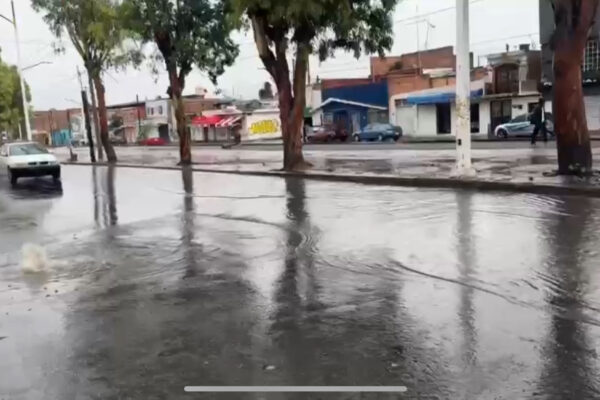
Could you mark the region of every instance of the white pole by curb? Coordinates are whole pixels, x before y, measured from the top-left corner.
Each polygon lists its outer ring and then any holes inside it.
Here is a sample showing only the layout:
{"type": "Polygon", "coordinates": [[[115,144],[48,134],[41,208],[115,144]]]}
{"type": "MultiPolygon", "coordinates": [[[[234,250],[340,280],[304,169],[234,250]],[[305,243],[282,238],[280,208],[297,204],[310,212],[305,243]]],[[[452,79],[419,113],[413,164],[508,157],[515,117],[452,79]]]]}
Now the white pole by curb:
{"type": "Polygon", "coordinates": [[[471,162],[471,140],[470,117],[470,61],[469,38],[469,0],[456,0],[456,67],[456,128],[455,126],[457,155],[456,164],[456,173],[459,175],[471,175],[474,173],[471,162]]]}
{"type": "Polygon", "coordinates": [[[21,59],[19,39],[18,33],[17,22],[15,13],[14,0],[11,0],[13,23],[15,34],[16,47],[17,57],[17,63],[20,79],[21,93],[23,108],[23,113],[25,121],[25,127],[27,140],[30,141],[32,140],[32,135],[30,123],[29,118],[29,113],[27,97],[24,80],[21,59]]]}

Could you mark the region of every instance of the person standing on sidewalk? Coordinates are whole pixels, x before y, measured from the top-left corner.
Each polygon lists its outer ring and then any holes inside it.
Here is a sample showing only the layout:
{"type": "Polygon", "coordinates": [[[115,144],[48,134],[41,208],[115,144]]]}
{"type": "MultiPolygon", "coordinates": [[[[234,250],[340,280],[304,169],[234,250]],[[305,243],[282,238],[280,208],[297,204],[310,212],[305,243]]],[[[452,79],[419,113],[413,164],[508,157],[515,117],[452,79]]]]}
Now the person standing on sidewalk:
{"type": "Polygon", "coordinates": [[[544,99],[540,98],[530,117],[530,122],[534,125],[534,129],[531,138],[531,144],[535,146],[538,133],[541,131],[544,143],[547,143],[547,133],[545,123],[544,99]]]}

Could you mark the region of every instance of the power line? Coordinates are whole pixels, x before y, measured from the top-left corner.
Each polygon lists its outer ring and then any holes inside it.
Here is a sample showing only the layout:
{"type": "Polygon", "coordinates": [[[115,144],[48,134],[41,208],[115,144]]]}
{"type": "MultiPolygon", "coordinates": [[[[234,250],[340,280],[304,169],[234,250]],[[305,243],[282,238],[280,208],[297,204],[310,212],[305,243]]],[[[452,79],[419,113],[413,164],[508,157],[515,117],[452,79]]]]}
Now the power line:
{"type": "MultiPolygon", "coordinates": [[[[396,24],[417,19],[428,16],[449,11],[455,10],[457,8],[454,6],[450,7],[446,8],[440,9],[425,13],[416,15],[414,16],[396,20],[395,19],[394,24],[396,24]]],[[[473,4],[484,1],[485,0],[471,0],[469,4],[473,4]]]]}
{"type": "Polygon", "coordinates": [[[540,32],[531,32],[533,33],[528,33],[524,34],[509,36],[495,39],[491,39],[477,42],[471,43],[472,46],[481,44],[490,43],[496,42],[504,40],[513,39],[524,37],[529,37],[540,34],[538,33],[540,32]]]}

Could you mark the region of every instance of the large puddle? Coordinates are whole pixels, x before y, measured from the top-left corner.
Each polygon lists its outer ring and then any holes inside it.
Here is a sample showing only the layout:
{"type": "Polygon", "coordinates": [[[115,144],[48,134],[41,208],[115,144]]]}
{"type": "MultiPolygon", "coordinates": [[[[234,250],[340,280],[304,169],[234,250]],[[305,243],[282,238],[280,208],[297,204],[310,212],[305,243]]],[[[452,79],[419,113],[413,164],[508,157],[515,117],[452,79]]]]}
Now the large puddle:
{"type": "MultiPolygon", "coordinates": [[[[184,385],[407,385],[409,394],[445,398],[595,398],[600,396],[598,349],[600,343],[599,200],[580,197],[552,197],[383,187],[170,171],[66,167],[61,192],[40,181],[26,181],[16,190],[0,184],[0,371],[0,394],[12,399],[123,398],[185,398],[184,385]],[[24,274],[21,269],[21,246],[27,242],[43,246],[49,259],[45,273],[24,274]]],[[[318,398],[388,398],[382,395],[354,397],[330,395],[318,398]]],[[[296,396],[257,396],[247,398],[315,398],[296,396]]]]}

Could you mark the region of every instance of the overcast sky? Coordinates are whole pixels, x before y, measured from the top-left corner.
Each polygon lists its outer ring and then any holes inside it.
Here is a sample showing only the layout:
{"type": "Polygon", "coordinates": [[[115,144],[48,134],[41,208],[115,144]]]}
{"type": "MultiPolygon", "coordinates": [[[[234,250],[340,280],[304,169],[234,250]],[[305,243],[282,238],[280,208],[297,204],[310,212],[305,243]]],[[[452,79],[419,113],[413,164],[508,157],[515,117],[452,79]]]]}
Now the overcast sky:
{"type": "MultiPolygon", "coordinates": [[[[79,87],[75,66],[82,66],[79,56],[65,39],[66,54],[56,55],[51,45],[57,41],[49,31],[41,16],[32,9],[29,0],[15,0],[23,63],[24,67],[43,61],[50,62],[25,71],[25,77],[31,88],[33,106],[39,110],[54,108],[76,107],[75,103],[79,98],[79,87]]],[[[471,19],[470,34],[475,63],[481,55],[503,51],[507,43],[514,46],[520,43],[530,43],[539,46],[538,0],[471,0],[470,15],[471,19]]],[[[455,12],[452,8],[456,0],[404,0],[399,2],[394,14],[394,44],[391,55],[455,44],[455,12]]],[[[218,86],[225,94],[248,99],[257,97],[258,90],[269,77],[263,68],[250,34],[236,33],[235,37],[240,46],[240,54],[236,62],[218,79],[218,86]]],[[[169,82],[163,69],[157,77],[146,68],[139,70],[109,71],[105,78],[108,104],[134,101],[137,93],[141,99],[151,99],[164,95],[169,82]]],[[[357,77],[369,75],[368,56],[357,60],[352,55],[341,52],[334,57],[321,64],[316,57],[311,57],[311,78],[357,77]]],[[[16,64],[16,51],[12,26],[0,18],[0,45],[3,61],[16,64]]],[[[203,74],[193,71],[186,82],[185,93],[193,93],[196,87],[203,87],[212,92],[216,89],[203,74]]],[[[0,14],[10,16],[10,0],[0,0],[0,14]]]]}

